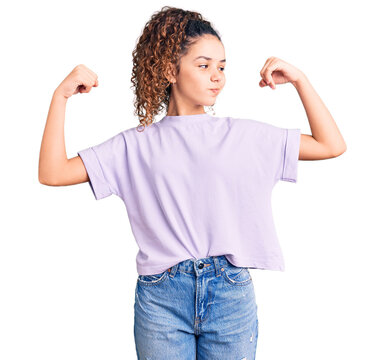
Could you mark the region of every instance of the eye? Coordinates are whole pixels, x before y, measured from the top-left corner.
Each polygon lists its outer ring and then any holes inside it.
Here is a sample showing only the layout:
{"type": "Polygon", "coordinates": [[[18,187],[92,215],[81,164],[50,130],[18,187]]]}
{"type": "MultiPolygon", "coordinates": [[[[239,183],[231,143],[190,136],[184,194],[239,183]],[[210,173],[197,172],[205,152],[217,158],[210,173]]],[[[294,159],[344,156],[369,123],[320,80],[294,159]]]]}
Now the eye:
{"type": "MultiPolygon", "coordinates": [[[[203,65],[199,65],[199,67],[204,66],[209,66],[206,64],[201,64],[203,65]]],[[[222,69],[222,73],[225,69],[224,67],[220,67],[222,69]]]]}

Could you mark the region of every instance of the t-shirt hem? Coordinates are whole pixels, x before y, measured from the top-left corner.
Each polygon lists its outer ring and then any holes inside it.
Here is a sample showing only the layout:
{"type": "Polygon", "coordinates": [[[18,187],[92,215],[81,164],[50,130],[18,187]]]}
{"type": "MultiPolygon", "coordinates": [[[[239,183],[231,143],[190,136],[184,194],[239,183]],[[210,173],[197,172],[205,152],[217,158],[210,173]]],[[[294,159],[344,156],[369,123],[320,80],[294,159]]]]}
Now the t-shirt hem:
{"type": "Polygon", "coordinates": [[[240,267],[253,268],[261,270],[284,271],[285,271],[285,265],[281,260],[281,263],[279,263],[267,260],[261,261],[263,260],[257,260],[254,258],[249,258],[237,257],[229,255],[225,255],[228,261],[232,263],[234,265],[240,267]]]}
{"type": "MultiPolygon", "coordinates": [[[[285,271],[285,266],[283,263],[279,264],[267,261],[255,260],[255,258],[244,258],[225,255],[227,260],[232,264],[239,267],[253,268],[261,270],[285,271]]],[[[152,275],[161,273],[174,266],[180,262],[188,259],[182,259],[178,261],[154,267],[148,267],[137,265],[137,271],[139,275],[152,275]]],[[[208,256],[213,256],[212,254],[208,256]]]]}

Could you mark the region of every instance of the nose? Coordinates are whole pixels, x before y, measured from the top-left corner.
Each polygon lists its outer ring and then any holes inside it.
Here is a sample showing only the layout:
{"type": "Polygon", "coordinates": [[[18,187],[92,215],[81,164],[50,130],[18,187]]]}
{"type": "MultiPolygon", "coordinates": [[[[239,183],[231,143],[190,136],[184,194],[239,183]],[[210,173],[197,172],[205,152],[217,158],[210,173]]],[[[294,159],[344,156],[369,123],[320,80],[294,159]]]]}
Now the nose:
{"type": "Polygon", "coordinates": [[[218,81],[224,77],[224,74],[220,71],[217,69],[212,73],[211,77],[212,81],[218,81]]]}

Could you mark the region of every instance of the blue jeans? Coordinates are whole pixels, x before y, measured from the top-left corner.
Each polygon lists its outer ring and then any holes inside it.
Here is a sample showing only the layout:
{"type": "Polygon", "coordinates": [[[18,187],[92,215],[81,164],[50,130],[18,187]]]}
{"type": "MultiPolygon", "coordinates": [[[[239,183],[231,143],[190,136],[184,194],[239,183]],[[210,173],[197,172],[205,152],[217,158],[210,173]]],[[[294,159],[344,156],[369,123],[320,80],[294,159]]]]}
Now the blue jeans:
{"type": "Polygon", "coordinates": [[[162,273],[153,275],[138,275],[135,293],[135,304],[134,335],[138,360],[251,360],[255,358],[258,334],[258,327],[257,306],[255,299],[254,286],[248,268],[235,266],[228,261],[225,255],[182,261],[162,273]]]}

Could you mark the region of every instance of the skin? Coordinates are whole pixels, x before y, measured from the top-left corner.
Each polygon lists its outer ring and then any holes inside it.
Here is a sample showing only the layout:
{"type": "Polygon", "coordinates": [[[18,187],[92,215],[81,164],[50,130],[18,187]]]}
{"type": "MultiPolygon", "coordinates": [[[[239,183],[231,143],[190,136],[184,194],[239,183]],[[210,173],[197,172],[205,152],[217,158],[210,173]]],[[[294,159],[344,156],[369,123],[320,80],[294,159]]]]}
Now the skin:
{"type": "Polygon", "coordinates": [[[211,106],[215,104],[216,98],[225,85],[226,80],[224,71],[225,69],[225,58],[225,51],[222,42],[212,35],[205,35],[198,39],[195,44],[190,47],[188,53],[180,59],[180,71],[176,76],[176,69],[172,66],[171,75],[166,77],[172,85],[172,89],[167,114],[171,116],[201,114],[205,113],[204,106],[211,106]],[[219,88],[219,92],[215,95],[210,89],[219,88]],[[204,56],[212,60],[202,58],[195,59],[200,56],[204,56]]]}
{"type": "MultiPolygon", "coordinates": [[[[205,35],[198,40],[180,60],[180,71],[177,75],[174,67],[170,66],[167,78],[172,83],[172,88],[167,115],[172,116],[201,114],[205,113],[204,106],[214,105],[218,95],[223,88],[226,81],[224,72],[225,62],[220,62],[226,57],[223,45],[215,36],[205,35]],[[220,91],[216,94],[208,89],[219,87],[220,91]],[[197,56],[205,56],[211,58],[195,60],[197,56]]],[[[71,185],[90,181],[82,160],[79,156],[68,159],[66,154],[64,134],[64,125],[66,105],[69,98],[73,95],[79,93],[89,93],[92,88],[99,85],[97,75],[82,64],[77,66],[63,81],[54,92],[50,106],[41,146],[39,162],[39,181],[43,184],[53,186],[71,185]]],[[[319,160],[337,157],[346,151],[346,144],[332,116],[304,73],[292,65],[276,57],[270,57],[266,61],[260,72],[261,79],[258,85],[263,88],[269,86],[272,90],[276,90],[278,85],[282,85],[288,83],[294,86],[305,109],[312,134],[301,134],[299,154],[299,160],[319,160]]]]}

